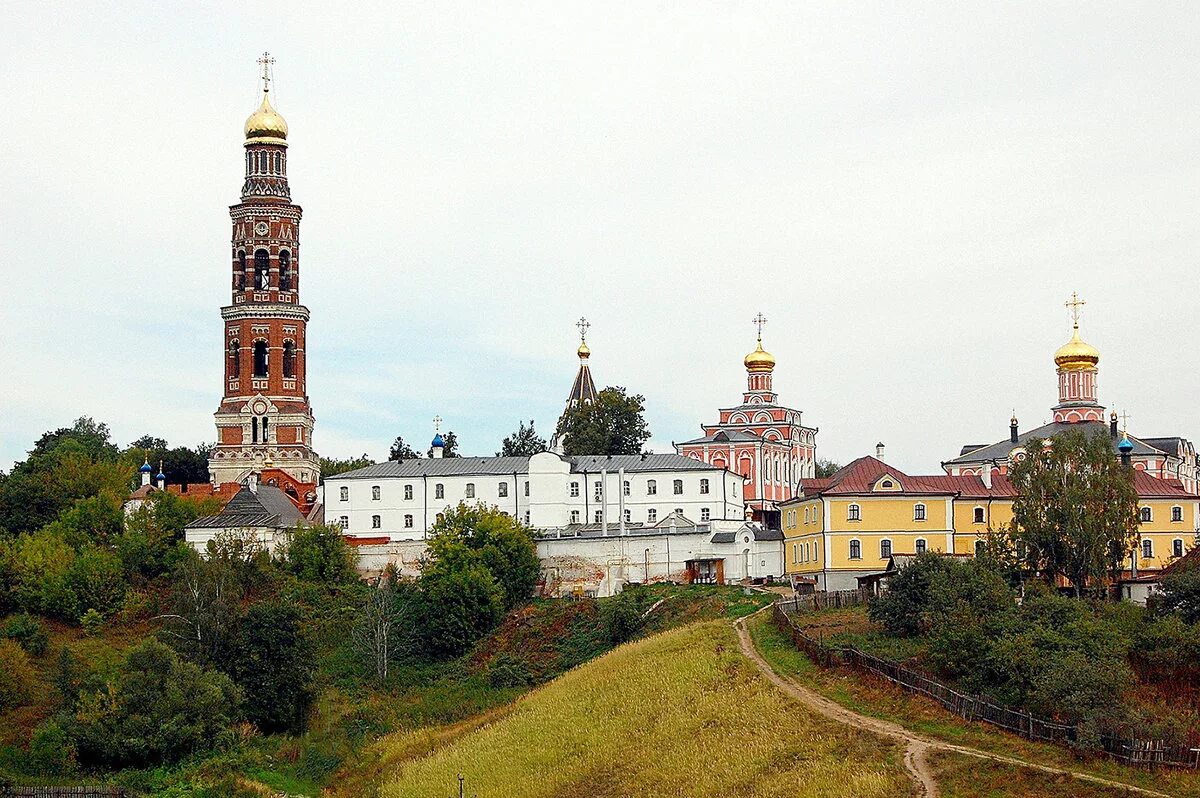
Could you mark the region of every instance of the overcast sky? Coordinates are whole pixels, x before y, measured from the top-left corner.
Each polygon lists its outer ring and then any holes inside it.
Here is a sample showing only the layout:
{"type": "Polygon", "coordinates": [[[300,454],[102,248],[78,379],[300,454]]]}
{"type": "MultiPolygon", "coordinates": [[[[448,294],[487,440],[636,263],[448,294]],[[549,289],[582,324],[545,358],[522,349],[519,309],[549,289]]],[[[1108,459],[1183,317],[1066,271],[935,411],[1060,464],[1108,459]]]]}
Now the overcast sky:
{"type": "Polygon", "coordinates": [[[21,457],[40,433],[85,414],[107,422],[122,445],[147,432],[184,445],[213,440],[222,369],[220,306],[229,301],[229,206],[240,199],[242,124],[257,103],[255,58],[265,49],[276,57],[276,104],[289,123],[292,198],[302,206],[302,301],[310,308],[308,382],[321,455],[384,457],[397,433],[423,447],[439,413],[468,454],[493,454],[521,418],[549,433],[574,377],[577,317],[588,316],[595,380],[644,394],[656,451],[693,436],[745,390],[742,356],[754,346],[753,315],[762,310],[780,398],[819,428],[818,454],[844,463],[886,441],[889,460],[911,472],[933,472],[964,443],[1003,439],[1014,408],[1024,428],[1048,420],[1057,395],[1052,352],[1070,336],[1064,302],[1075,289],[1087,300],[1081,331],[1101,351],[1100,402],[1129,413],[1132,434],[1199,436],[1196,362],[1200,72],[1200,5],[1193,2],[1128,4],[542,3],[173,4],[37,3],[0,6],[0,376],[0,468],[21,457]]]}

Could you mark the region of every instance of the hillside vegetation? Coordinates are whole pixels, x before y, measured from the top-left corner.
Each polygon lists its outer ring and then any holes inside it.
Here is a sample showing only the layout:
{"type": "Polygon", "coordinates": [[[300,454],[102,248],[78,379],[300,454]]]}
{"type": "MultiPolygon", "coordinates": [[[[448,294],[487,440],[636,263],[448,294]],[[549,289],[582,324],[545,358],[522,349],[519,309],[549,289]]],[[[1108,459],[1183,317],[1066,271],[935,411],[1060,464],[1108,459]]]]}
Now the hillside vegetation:
{"type": "Polygon", "coordinates": [[[456,774],[465,776],[468,794],[481,796],[585,796],[632,795],[793,796],[800,789],[810,796],[904,796],[912,789],[901,762],[902,752],[894,745],[820,719],[784,697],[740,654],[734,633],[727,623],[705,623],[667,632],[626,645],[543,686],[483,723],[467,723],[454,730],[403,732],[385,739],[377,748],[387,767],[379,795],[389,798],[450,794],[457,786],[456,774]]]}

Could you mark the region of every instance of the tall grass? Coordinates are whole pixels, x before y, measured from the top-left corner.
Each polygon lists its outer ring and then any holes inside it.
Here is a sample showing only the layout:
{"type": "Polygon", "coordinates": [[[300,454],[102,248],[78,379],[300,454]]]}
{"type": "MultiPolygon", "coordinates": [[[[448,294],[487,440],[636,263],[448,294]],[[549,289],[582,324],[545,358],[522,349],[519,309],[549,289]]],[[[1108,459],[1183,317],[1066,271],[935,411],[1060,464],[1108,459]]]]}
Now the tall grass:
{"type": "MultiPolygon", "coordinates": [[[[508,716],[463,735],[444,746],[397,763],[379,793],[386,798],[449,795],[457,789],[456,774],[464,774],[470,795],[550,797],[626,795],[661,796],[895,796],[910,795],[911,786],[900,763],[901,753],[892,743],[824,721],[782,695],[742,657],[729,624],[709,623],[664,633],[623,647],[560,678],[522,699],[508,716]]],[[[396,750],[428,750],[402,734],[391,743],[396,750]]]]}

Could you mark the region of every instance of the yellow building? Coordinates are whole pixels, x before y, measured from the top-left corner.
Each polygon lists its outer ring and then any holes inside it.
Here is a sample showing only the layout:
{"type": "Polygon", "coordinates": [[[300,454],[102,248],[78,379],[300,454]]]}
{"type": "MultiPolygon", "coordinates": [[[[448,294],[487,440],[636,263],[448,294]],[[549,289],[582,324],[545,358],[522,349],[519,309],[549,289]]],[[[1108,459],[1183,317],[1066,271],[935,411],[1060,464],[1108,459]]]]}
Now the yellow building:
{"type": "MultiPolygon", "coordinates": [[[[815,578],[818,590],[845,590],[857,587],[857,577],[884,571],[891,554],[917,554],[927,550],[957,555],[974,555],[984,543],[989,532],[1003,529],[1012,521],[1013,486],[1003,474],[911,476],[873,457],[860,457],[827,479],[802,479],[800,496],[780,504],[784,538],[785,574],[815,578]]],[[[1188,492],[1177,481],[1157,479],[1141,471],[1134,472],[1143,521],[1135,566],[1140,570],[1161,568],[1194,546],[1196,522],[1200,515],[1200,497],[1188,492]]]]}

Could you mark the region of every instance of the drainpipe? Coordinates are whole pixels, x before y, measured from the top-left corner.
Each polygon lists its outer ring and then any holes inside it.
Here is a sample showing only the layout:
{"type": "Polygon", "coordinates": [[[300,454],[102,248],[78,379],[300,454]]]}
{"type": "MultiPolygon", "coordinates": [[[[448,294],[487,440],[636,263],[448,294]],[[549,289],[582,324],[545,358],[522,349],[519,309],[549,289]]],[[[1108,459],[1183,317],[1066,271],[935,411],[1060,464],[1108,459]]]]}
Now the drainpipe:
{"type": "Polygon", "coordinates": [[[625,473],[623,467],[618,469],[619,523],[619,534],[624,537],[627,533],[627,529],[625,519],[625,500],[624,481],[625,473]]]}
{"type": "Polygon", "coordinates": [[[602,536],[607,538],[608,534],[607,506],[608,508],[607,497],[607,471],[604,467],[601,471],[601,502],[602,536]]]}
{"type": "Polygon", "coordinates": [[[428,494],[427,475],[422,474],[423,486],[423,539],[428,540],[428,494]]]}

